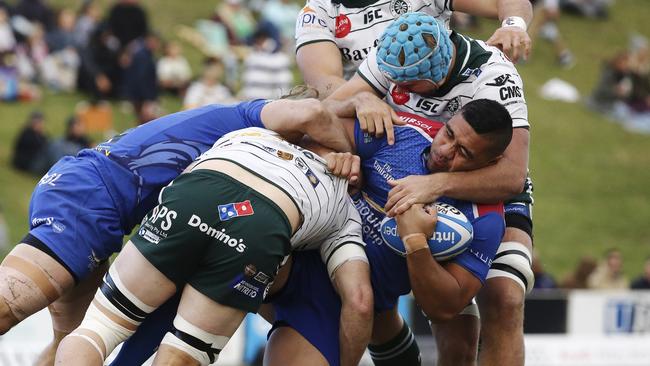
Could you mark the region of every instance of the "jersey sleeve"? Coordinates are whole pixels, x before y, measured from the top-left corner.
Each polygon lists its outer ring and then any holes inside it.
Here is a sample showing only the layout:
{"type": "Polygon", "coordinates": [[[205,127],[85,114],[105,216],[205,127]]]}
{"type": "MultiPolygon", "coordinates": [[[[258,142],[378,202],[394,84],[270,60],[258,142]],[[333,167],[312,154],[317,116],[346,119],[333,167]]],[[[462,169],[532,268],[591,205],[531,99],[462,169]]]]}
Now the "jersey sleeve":
{"type": "Polygon", "coordinates": [[[333,279],[336,271],[341,265],[350,260],[360,260],[368,262],[364,247],[365,245],[362,235],[361,219],[357,211],[354,206],[350,197],[346,197],[346,212],[342,213],[341,221],[339,221],[341,227],[334,231],[329,237],[325,239],[320,248],[321,257],[328,270],[329,276],[333,279]]]}
{"type": "Polygon", "coordinates": [[[357,71],[357,74],[365,80],[379,95],[384,96],[388,93],[390,86],[390,81],[383,75],[379,69],[377,61],[377,48],[375,47],[368,55],[368,57],[362,62],[357,71]]]}
{"type": "Polygon", "coordinates": [[[471,273],[484,284],[489,269],[499,246],[505,230],[505,223],[503,217],[496,212],[491,212],[474,219],[472,223],[474,230],[474,238],[466,250],[450,261],[459,265],[471,273]]]}
{"type": "Polygon", "coordinates": [[[331,1],[317,0],[309,0],[305,6],[300,12],[297,17],[295,31],[296,51],[301,47],[308,44],[325,41],[329,41],[335,43],[335,19],[329,16],[326,9],[332,6],[331,1]]]}
{"type": "Polygon", "coordinates": [[[359,122],[355,118],[354,135],[356,149],[356,153],[362,160],[371,158],[382,146],[386,144],[386,138],[377,138],[368,133],[363,131],[360,127],[359,122]]]}
{"type": "Polygon", "coordinates": [[[508,64],[504,63],[492,64],[489,72],[483,72],[476,80],[476,92],[472,99],[490,99],[501,103],[507,109],[511,116],[513,121],[513,128],[529,128],[527,105],[524,96],[523,81],[512,64],[508,64]]]}
{"type": "Polygon", "coordinates": [[[240,109],[241,119],[245,125],[241,128],[254,127],[265,128],[261,118],[261,112],[263,107],[271,100],[263,99],[257,99],[241,103],[238,108],[240,109]]]}

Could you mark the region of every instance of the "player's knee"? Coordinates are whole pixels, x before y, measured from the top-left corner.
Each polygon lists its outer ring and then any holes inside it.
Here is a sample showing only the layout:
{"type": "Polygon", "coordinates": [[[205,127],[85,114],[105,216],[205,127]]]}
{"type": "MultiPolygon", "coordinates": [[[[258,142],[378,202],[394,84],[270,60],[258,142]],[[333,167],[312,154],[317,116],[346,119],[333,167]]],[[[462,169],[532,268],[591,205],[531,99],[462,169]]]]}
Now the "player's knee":
{"type": "Polygon", "coordinates": [[[524,293],[519,285],[507,279],[501,278],[494,278],[483,290],[480,297],[479,302],[481,306],[481,320],[486,332],[497,331],[503,331],[521,329],[523,325],[523,316],[525,297],[524,293]]]}
{"type": "Polygon", "coordinates": [[[346,295],[342,298],[343,306],[363,317],[368,319],[372,319],[374,313],[373,308],[374,306],[372,289],[370,285],[360,284],[355,288],[355,291],[348,291],[346,295]]]}
{"type": "Polygon", "coordinates": [[[129,291],[121,281],[115,268],[111,267],[95,296],[80,326],[71,335],[78,334],[80,330],[87,330],[96,333],[103,343],[103,347],[95,346],[105,358],[117,345],[133,334],[139,325],[154,308],[145,304],[129,291]]]}
{"type": "Polygon", "coordinates": [[[229,340],[229,337],[211,334],[201,329],[190,323],[178,314],[174,320],[174,325],[172,332],[168,332],[162,340],[163,344],[178,350],[188,355],[202,366],[211,364],[217,361],[219,354],[229,340]]]}

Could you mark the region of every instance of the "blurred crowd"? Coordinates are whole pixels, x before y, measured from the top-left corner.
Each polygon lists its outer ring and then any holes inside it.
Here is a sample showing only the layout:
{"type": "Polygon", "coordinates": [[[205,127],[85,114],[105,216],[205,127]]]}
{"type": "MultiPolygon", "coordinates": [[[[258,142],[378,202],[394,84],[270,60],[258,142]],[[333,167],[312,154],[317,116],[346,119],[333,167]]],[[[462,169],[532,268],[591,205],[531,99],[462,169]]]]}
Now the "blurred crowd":
{"type": "Polygon", "coordinates": [[[623,272],[623,258],[621,252],[615,248],[610,248],[604,254],[603,258],[599,261],[590,256],[585,256],[580,259],[572,272],[558,282],[550,273],[546,272],[539,255],[534,255],[532,268],[535,276],[535,282],[534,289],[537,291],[542,290],[562,288],[563,289],[596,289],[600,290],[643,289],[650,289],[650,255],[646,258],[642,272],[631,281],[626,276],[623,272]]]}
{"type": "Polygon", "coordinates": [[[41,99],[45,91],[61,93],[81,92],[87,99],[72,112],[64,137],[50,141],[45,132],[43,114],[35,110],[15,140],[13,162],[15,168],[38,175],[44,173],[60,156],[77,153],[73,147],[82,148],[90,145],[86,132],[112,132],[112,109],[106,101],[122,101],[131,108],[138,123],[145,123],[162,115],[159,99],[164,92],[181,99],[185,109],[216,103],[224,104],[255,98],[277,98],[294,86],[293,71],[293,37],[295,20],[300,8],[295,2],[284,0],[258,1],[226,0],[218,2],[213,12],[193,24],[176,26],[172,31],[176,40],[165,41],[151,27],[147,11],[138,0],[114,0],[105,11],[94,0],[84,0],[79,9],[63,8],[55,9],[45,0],[0,1],[0,103],[31,101],[41,99]],[[192,70],[182,46],[195,48],[204,60],[199,70],[192,70]],[[84,136],[82,142],[72,135],[84,136]]]}
{"type": "Polygon", "coordinates": [[[84,1],[79,9],[54,9],[44,0],[19,0],[13,5],[8,1],[0,0],[0,101],[27,101],[41,98],[44,88],[62,92],[80,91],[86,94],[89,100],[126,100],[131,104],[139,122],[144,123],[160,115],[158,100],[160,93],[168,92],[186,99],[184,105],[189,108],[209,103],[222,103],[240,99],[277,97],[293,86],[292,56],[293,29],[300,6],[286,0],[257,1],[229,0],[219,2],[213,12],[190,26],[179,26],[175,30],[177,37],[197,48],[206,59],[203,70],[192,70],[184,54],[181,43],[172,41],[166,42],[151,28],[147,13],[138,0],[115,0],[104,13],[97,3],[91,0],[84,1]],[[191,80],[195,73],[199,75],[196,81],[191,80]]]}

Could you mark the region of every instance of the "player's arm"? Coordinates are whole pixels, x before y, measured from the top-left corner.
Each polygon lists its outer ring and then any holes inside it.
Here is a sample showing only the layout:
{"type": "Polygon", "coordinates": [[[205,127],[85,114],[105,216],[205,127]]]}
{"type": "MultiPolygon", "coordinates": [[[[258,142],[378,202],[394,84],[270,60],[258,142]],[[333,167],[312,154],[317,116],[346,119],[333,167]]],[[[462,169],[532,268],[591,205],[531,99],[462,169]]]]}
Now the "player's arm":
{"type": "Polygon", "coordinates": [[[349,139],[338,118],[317,99],[310,98],[298,100],[282,99],[273,101],[266,104],[261,111],[261,119],[266,128],[277,132],[290,141],[297,143],[304,135],[308,135],[315,141],[320,144],[336,151],[347,152],[352,151],[352,146],[349,139]]]}
{"type": "Polygon", "coordinates": [[[454,0],[453,5],[454,9],[463,12],[478,16],[497,18],[502,22],[502,27],[497,29],[492,36],[488,39],[487,44],[500,48],[513,62],[517,62],[522,56],[525,60],[528,56],[531,48],[531,40],[526,31],[533,17],[532,6],[529,0],[454,0]]]}
{"type": "Polygon", "coordinates": [[[334,92],[338,88],[347,81],[343,78],[343,67],[340,53],[336,44],[330,41],[325,40],[306,44],[298,48],[296,55],[296,62],[306,84],[311,86],[317,89],[319,93],[319,98],[324,99],[334,92]]]}
{"type": "Polygon", "coordinates": [[[434,322],[449,320],[459,313],[469,302],[482,286],[480,281],[462,267],[454,263],[443,266],[434,259],[429,249],[427,238],[431,236],[437,220],[435,210],[428,212],[424,210],[422,205],[418,204],[413,206],[402,214],[396,217],[398,231],[406,250],[406,259],[412,291],[418,304],[428,317],[434,322]]]}
{"type": "Polygon", "coordinates": [[[349,108],[343,108],[339,107],[338,114],[344,117],[356,117],[358,118],[361,129],[377,137],[381,137],[385,134],[390,145],[394,144],[394,134],[393,125],[402,125],[404,124],[391,107],[386,102],[381,99],[385,94],[383,87],[378,87],[370,83],[367,77],[360,73],[366,67],[365,64],[372,61],[370,56],[362,65],[359,72],[327,98],[326,103],[342,103],[349,108]]]}
{"type": "Polygon", "coordinates": [[[442,196],[482,203],[496,203],[504,201],[520,193],[523,189],[528,167],[529,131],[525,128],[515,128],[510,143],[501,158],[494,164],[477,170],[461,172],[442,172],[423,176],[413,175],[394,181],[388,181],[393,187],[389,193],[385,207],[389,216],[393,216],[401,213],[408,209],[412,204],[432,202],[442,196]]]}

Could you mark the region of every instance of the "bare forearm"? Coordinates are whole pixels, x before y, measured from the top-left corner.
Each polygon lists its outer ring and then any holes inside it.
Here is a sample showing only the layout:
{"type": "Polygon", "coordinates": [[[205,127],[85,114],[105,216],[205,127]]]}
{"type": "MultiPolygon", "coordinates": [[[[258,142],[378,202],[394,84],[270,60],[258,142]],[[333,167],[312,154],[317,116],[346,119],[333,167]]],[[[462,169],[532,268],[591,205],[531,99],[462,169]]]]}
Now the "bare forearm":
{"type": "Polygon", "coordinates": [[[359,313],[354,309],[343,304],[341,311],[339,339],[340,339],[341,357],[341,366],[349,366],[358,365],[364,351],[369,343],[372,330],[372,316],[367,316],[359,313]]]}
{"type": "Polygon", "coordinates": [[[507,18],[511,16],[517,16],[523,18],[528,25],[532,21],[533,15],[532,6],[529,0],[497,0],[497,4],[498,18],[502,21],[507,18]]]}
{"type": "Polygon", "coordinates": [[[494,203],[501,202],[508,199],[521,192],[524,185],[525,175],[525,171],[518,171],[514,169],[504,161],[500,161],[496,164],[479,170],[464,172],[442,173],[436,173],[430,178],[439,184],[441,190],[440,195],[458,199],[462,199],[479,203],[494,203]]]}
{"type": "Polygon", "coordinates": [[[347,81],[341,76],[327,75],[309,75],[309,73],[304,73],[304,80],[306,84],[313,87],[317,89],[319,93],[319,99],[323,100],[332,94],[335,90],[347,81]]]}
{"type": "Polygon", "coordinates": [[[461,286],[454,277],[435,261],[428,250],[420,250],[407,255],[407,264],[409,271],[409,277],[413,293],[417,302],[428,317],[433,321],[443,321],[449,319],[459,312],[465,304],[459,301],[462,297],[461,286]]]}

